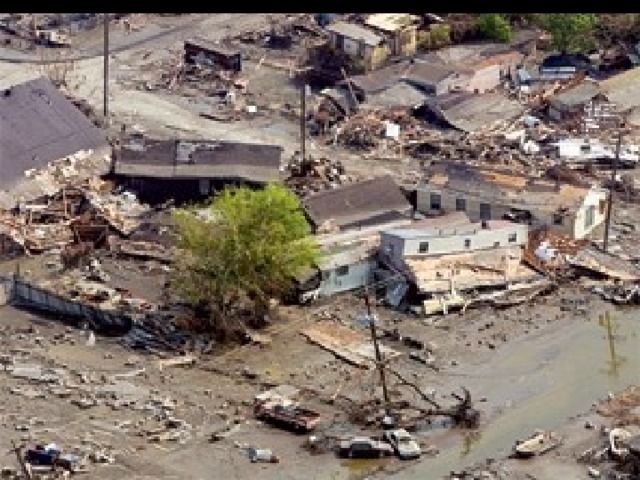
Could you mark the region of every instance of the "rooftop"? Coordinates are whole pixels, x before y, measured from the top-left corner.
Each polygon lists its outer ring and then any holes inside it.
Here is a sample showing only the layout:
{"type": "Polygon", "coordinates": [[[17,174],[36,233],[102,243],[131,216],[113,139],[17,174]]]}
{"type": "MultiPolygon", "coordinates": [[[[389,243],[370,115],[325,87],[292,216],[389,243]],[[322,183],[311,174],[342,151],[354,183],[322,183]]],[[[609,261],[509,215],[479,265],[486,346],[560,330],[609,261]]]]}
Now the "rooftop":
{"type": "Polygon", "coordinates": [[[460,74],[461,70],[453,66],[445,65],[434,63],[416,62],[407,69],[402,76],[402,79],[411,83],[415,83],[420,84],[424,83],[433,84],[437,83],[456,74],[460,74]]]}
{"type": "Polygon", "coordinates": [[[152,178],[236,178],[259,183],[277,181],[280,177],[279,171],[282,151],[282,147],[273,145],[240,143],[224,141],[178,140],[161,140],[145,139],[140,143],[133,143],[123,146],[114,168],[114,173],[118,175],[136,176],[152,178]]]}
{"type": "Polygon", "coordinates": [[[550,102],[555,106],[574,107],[580,107],[589,102],[601,92],[600,87],[595,82],[585,81],[576,86],[563,91],[550,98],[550,102]]]}
{"type": "Polygon", "coordinates": [[[368,17],[365,23],[368,26],[387,32],[394,32],[402,29],[408,26],[414,25],[418,22],[418,17],[405,13],[380,13],[378,14],[373,14],[368,17]]]}
{"type": "Polygon", "coordinates": [[[431,177],[426,181],[430,184],[451,191],[473,196],[492,202],[509,205],[520,206],[524,209],[534,209],[555,212],[561,209],[574,210],[581,204],[591,187],[563,184],[557,185],[555,181],[530,177],[510,172],[474,167],[462,164],[442,164],[433,169],[431,177]]]}
{"type": "Polygon", "coordinates": [[[620,105],[626,109],[640,106],[640,67],[637,67],[620,73],[600,82],[600,87],[607,96],[609,100],[620,105]]]}
{"type": "Polygon", "coordinates": [[[38,169],[46,166],[49,162],[67,157],[79,151],[100,149],[108,147],[106,136],[102,130],[97,127],[44,76],[11,87],[0,93],[0,188],[8,189],[24,178],[24,171],[34,168],[38,169]]]}
{"type": "Polygon", "coordinates": [[[516,101],[507,98],[499,93],[475,94],[462,92],[442,95],[427,101],[430,107],[441,114],[451,126],[463,131],[472,132],[490,128],[497,123],[516,117],[524,112],[524,107],[516,101]]]}
{"type": "Polygon", "coordinates": [[[404,82],[400,82],[382,91],[371,94],[367,100],[367,104],[374,107],[389,108],[397,108],[395,107],[410,108],[422,106],[429,96],[418,89],[418,88],[404,82]]]}
{"type": "Polygon", "coordinates": [[[401,218],[410,212],[412,207],[390,175],[386,175],[332,189],[322,191],[307,197],[303,201],[306,212],[316,229],[327,222],[334,222],[340,229],[386,222],[401,218]]]}
{"type": "Polygon", "coordinates": [[[384,38],[371,30],[356,24],[344,22],[336,22],[325,27],[326,31],[340,35],[350,39],[363,41],[366,45],[373,46],[377,46],[384,42],[384,38]]]}
{"type": "MultiPolygon", "coordinates": [[[[384,231],[385,235],[393,236],[398,238],[407,239],[420,239],[433,238],[452,237],[460,235],[470,235],[482,231],[494,231],[506,229],[514,230],[514,223],[504,220],[490,220],[485,222],[485,226],[480,222],[463,224],[465,223],[436,226],[426,225],[422,227],[414,227],[414,226],[384,231]]],[[[527,228],[521,224],[520,228],[527,228]]]]}

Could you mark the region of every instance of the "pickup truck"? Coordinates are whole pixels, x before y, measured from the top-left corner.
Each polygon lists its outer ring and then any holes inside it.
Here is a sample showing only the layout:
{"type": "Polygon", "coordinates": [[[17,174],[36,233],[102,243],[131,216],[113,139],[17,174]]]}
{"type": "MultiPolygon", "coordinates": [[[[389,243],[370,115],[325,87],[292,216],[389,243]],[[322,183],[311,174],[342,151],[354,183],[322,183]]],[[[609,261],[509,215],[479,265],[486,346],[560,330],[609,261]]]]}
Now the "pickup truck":
{"type": "Polygon", "coordinates": [[[279,427],[297,432],[310,432],[316,427],[320,420],[320,414],[312,410],[293,405],[271,404],[257,404],[254,411],[255,417],[258,419],[279,427]]]}

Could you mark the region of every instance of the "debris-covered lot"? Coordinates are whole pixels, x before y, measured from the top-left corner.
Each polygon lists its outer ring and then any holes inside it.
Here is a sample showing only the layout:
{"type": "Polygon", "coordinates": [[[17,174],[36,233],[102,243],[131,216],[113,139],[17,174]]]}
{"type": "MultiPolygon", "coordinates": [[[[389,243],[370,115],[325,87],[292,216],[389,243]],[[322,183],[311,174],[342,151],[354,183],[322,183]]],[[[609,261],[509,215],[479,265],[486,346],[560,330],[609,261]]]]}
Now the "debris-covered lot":
{"type": "MultiPolygon", "coordinates": [[[[110,19],[108,115],[104,118],[101,15],[7,14],[0,21],[4,42],[0,50],[0,119],[8,140],[0,152],[3,175],[0,196],[0,325],[2,392],[0,453],[4,477],[30,480],[80,474],[85,478],[179,479],[222,478],[445,478],[635,478],[638,474],[638,326],[634,308],[640,303],[638,148],[633,114],[635,69],[596,73],[527,47],[530,42],[437,45],[433,14],[277,14],[122,14],[110,19]],[[293,301],[270,303],[265,329],[245,328],[240,346],[194,331],[201,313],[167,288],[179,252],[172,213],[182,202],[200,202],[230,184],[265,185],[279,180],[297,196],[324,255],[306,279],[297,279],[293,301]],[[368,37],[385,62],[344,46],[352,31],[368,37]]],[[[533,43],[540,32],[524,31],[533,43]]]]}

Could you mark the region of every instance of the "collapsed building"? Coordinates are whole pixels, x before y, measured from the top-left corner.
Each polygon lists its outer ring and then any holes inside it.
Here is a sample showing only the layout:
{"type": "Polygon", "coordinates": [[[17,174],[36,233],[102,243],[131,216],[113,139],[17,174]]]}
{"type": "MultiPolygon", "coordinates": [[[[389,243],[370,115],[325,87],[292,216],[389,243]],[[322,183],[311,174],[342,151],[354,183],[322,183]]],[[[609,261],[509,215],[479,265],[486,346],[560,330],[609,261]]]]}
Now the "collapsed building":
{"type": "Polygon", "coordinates": [[[9,87],[0,93],[0,167],[2,174],[0,181],[0,208],[11,209],[21,202],[30,201],[47,194],[52,194],[58,191],[61,183],[107,173],[110,167],[109,157],[111,149],[104,132],[96,126],[46,78],[42,77],[9,87]],[[84,172],[77,169],[80,161],[89,170],[84,172]],[[47,173],[35,174],[39,170],[48,169],[47,173]]]}
{"type": "Polygon", "coordinates": [[[529,176],[512,172],[459,164],[450,163],[434,166],[418,185],[416,194],[417,210],[427,214],[446,212],[465,211],[473,221],[484,220],[511,219],[537,226],[543,225],[572,238],[583,238],[604,221],[608,194],[605,189],[593,186],[576,185],[529,176]]]}
{"type": "MultiPolygon", "coordinates": [[[[397,280],[404,289],[404,293],[411,294],[422,303],[422,309],[424,314],[446,313],[450,307],[465,307],[469,303],[477,300],[477,291],[514,289],[514,285],[522,285],[542,279],[541,275],[525,265],[522,260],[528,237],[528,226],[502,220],[491,220],[471,223],[465,215],[458,212],[438,218],[430,219],[405,227],[387,230],[381,233],[380,256],[382,262],[392,270],[403,275],[404,280],[397,280]]],[[[396,298],[396,307],[401,298],[396,298]]]]}

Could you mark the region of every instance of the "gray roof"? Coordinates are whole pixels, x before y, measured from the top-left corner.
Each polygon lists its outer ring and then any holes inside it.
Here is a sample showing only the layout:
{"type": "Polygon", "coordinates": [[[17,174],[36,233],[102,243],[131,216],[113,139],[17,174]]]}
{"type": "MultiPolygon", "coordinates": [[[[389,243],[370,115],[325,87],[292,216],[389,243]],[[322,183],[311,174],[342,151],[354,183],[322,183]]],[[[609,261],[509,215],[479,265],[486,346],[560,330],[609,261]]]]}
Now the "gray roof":
{"type": "Polygon", "coordinates": [[[402,107],[403,108],[411,108],[422,105],[429,96],[410,84],[400,82],[390,87],[383,91],[369,95],[367,100],[367,104],[375,107],[388,108],[402,107]]]}
{"type": "Polygon", "coordinates": [[[401,217],[411,211],[412,207],[391,176],[386,175],[313,194],[303,200],[305,211],[316,228],[329,221],[334,222],[338,227],[347,228],[353,226],[387,222],[401,217]]]}
{"type": "Polygon", "coordinates": [[[410,67],[405,73],[402,78],[408,82],[423,86],[428,86],[435,85],[457,73],[461,73],[460,69],[447,65],[435,63],[417,62],[410,67]]]}
{"type": "Polygon", "coordinates": [[[609,100],[618,104],[625,109],[629,109],[640,106],[640,66],[613,76],[599,83],[606,94],[609,100]]]}
{"type": "Polygon", "coordinates": [[[384,37],[369,29],[356,24],[344,22],[336,22],[324,28],[329,32],[344,36],[344,37],[355,40],[362,40],[366,45],[373,46],[378,46],[384,41],[384,37]]]}
{"type": "Polygon", "coordinates": [[[47,79],[47,78],[41,77],[9,88],[0,93],[0,170],[2,174],[0,178],[0,188],[8,189],[24,178],[24,172],[29,169],[45,167],[49,162],[64,158],[82,150],[96,150],[108,146],[105,133],[97,127],[68,99],[47,79]]]}
{"type": "Polygon", "coordinates": [[[516,101],[510,99],[499,93],[491,93],[477,94],[462,92],[441,95],[427,101],[431,109],[440,115],[453,127],[466,132],[472,132],[490,128],[498,122],[507,121],[523,113],[525,108],[516,101]]]}
{"type": "Polygon", "coordinates": [[[282,147],[273,145],[253,144],[222,141],[152,140],[146,139],[140,144],[124,145],[114,166],[114,173],[118,175],[151,178],[204,178],[237,179],[259,183],[266,183],[279,180],[282,147]]]}
{"type": "Polygon", "coordinates": [[[592,100],[592,99],[602,92],[597,84],[592,82],[584,82],[574,87],[566,90],[550,98],[549,102],[555,107],[566,108],[572,108],[581,107],[592,100]]]}
{"type": "MultiPolygon", "coordinates": [[[[406,61],[400,61],[374,71],[364,74],[350,77],[349,82],[356,88],[362,90],[365,94],[369,94],[382,91],[396,84],[407,70],[411,68],[410,62],[406,61]]],[[[347,80],[342,80],[337,84],[346,86],[347,80]]]]}

